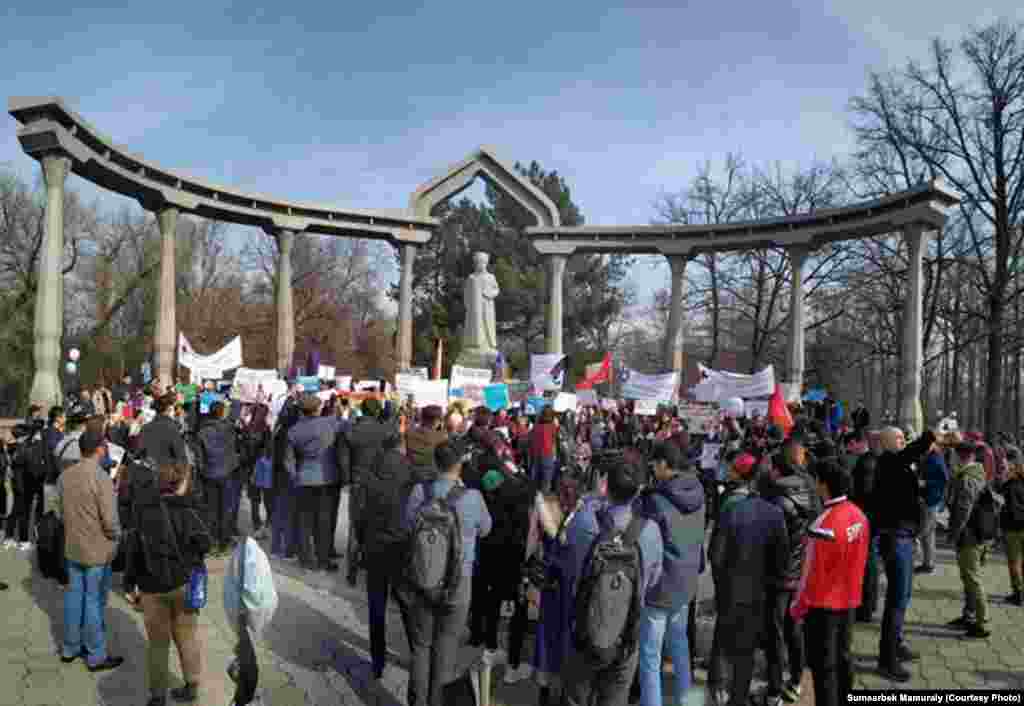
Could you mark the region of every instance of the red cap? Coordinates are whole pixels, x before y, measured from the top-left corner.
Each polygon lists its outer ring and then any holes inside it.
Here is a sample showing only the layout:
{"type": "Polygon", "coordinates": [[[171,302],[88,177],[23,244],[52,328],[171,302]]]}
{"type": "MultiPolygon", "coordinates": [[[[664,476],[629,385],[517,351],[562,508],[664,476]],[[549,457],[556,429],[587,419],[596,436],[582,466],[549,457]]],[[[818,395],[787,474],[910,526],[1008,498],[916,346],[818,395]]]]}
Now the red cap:
{"type": "Polygon", "coordinates": [[[756,463],[756,458],[752,455],[748,453],[744,453],[735,459],[733,465],[735,470],[740,476],[745,477],[750,475],[756,463]]]}

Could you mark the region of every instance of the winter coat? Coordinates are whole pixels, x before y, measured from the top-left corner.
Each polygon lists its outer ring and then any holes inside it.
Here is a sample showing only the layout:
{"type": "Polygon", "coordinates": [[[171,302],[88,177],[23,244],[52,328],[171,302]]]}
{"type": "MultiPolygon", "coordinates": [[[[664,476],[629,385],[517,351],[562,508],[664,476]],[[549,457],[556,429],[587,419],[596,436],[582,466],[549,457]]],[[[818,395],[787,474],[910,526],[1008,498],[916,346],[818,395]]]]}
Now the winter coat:
{"type": "Polygon", "coordinates": [[[634,509],[638,514],[651,520],[660,530],[663,548],[662,572],[659,581],[647,590],[645,604],[673,612],[688,604],[696,592],[702,560],[705,523],[704,492],[703,484],[693,471],[681,472],[666,481],[659,481],[637,498],[634,509]]]}
{"type": "Polygon", "coordinates": [[[369,571],[384,570],[404,565],[404,553],[407,549],[408,533],[404,523],[404,510],[413,485],[413,477],[410,464],[397,448],[383,453],[378,464],[371,467],[361,480],[364,492],[364,507],[357,530],[361,546],[365,548],[365,561],[369,571]]]}
{"type": "Polygon", "coordinates": [[[787,530],[789,553],[786,571],[781,584],[773,587],[792,592],[798,588],[802,575],[806,552],[808,528],[821,511],[822,505],[816,492],[814,480],[805,473],[797,472],[772,480],[763,476],[760,491],[761,497],[781,509],[783,513],[787,530]]]}
{"type": "Polygon", "coordinates": [[[949,502],[949,537],[952,544],[958,548],[967,545],[979,544],[979,540],[970,524],[971,513],[981,493],[987,485],[985,468],[981,462],[973,462],[957,468],[952,481],[949,502]]]}
{"type": "Polygon", "coordinates": [[[225,419],[210,421],[202,427],[198,436],[203,455],[203,467],[206,478],[220,480],[227,478],[239,468],[239,459],[237,449],[237,432],[232,422],[225,419]]]}
{"type": "Polygon", "coordinates": [[[754,495],[746,485],[732,488],[723,500],[718,521],[711,539],[709,553],[714,578],[716,603],[723,606],[763,604],[766,599],[766,586],[781,585],[786,574],[789,560],[788,535],[783,511],[769,502],[754,495]]]}
{"type": "Polygon", "coordinates": [[[1000,488],[1004,496],[1005,504],[1002,513],[1001,520],[1004,531],[1019,531],[1024,530],[1024,477],[1018,476],[1011,476],[1000,488]]]}
{"type": "Polygon", "coordinates": [[[856,458],[856,461],[851,472],[852,480],[852,489],[849,497],[867,516],[868,515],[874,490],[878,455],[869,451],[856,458]]]}
{"type": "Polygon", "coordinates": [[[423,468],[434,468],[434,451],[437,446],[448,439],[447,433],[441,430],[417,426],[406,433],[406,446],[410,462],[415,466],[423,468]]]}
{"type": "Polygon", "coordinates": [[[920,530],[923,499],[915,467],[934,441],[934,435],[929,429],[919,438],[898,452],[885,451],[878,457],[874,486],[867,515],[876,533],[903,531],[916,535],[920,530]]]}
{"type": "Polygon", "coordinates": [[[133,564],[137,586],[143,593],[166,593],[185,585],[188,581],[192,568],[202,563],[205,556],[211,549],[212,540],[202,510],[198,507],[194,496],[161,495],[160,500],[166,508],[166,516],[161,509],[159,502],[141,500],[135,508],[136,527],[140,541],[134,544],[133,564]],[[142,546],[148,540],[151,544],[150,551],[165,556],[172,570],[170,583],[165,583],[148,571],[142,546]],[[164,539],[169,539],[167,525],[169,521],[177,547],[167,545],[164,539]]]}
{"type": "Polygon", "coordinates": [[[395,426],[369,417],[361,417],[355,423],[342,437],[343,447],[338,449],[340,480],[342,484],[358,484],[363,476],[368,472],[386,441],[396,438],[398,431],[395,426]]]}
{"type": "Polygon", "coordinates": [[[187,455],[184,438],[176,421],[165,414],[159,414],[155,419],[142,427],[140,434],[140,444],[147,457],[151,459],[157,466],[168,463],[182,463],[187,462],[187,455]]]}
{"type": "Polygon", "coordinates": [[[302,487],[324,486],[337,484],[339,480],[338,466],[335,451],[335,447],[343,421],[336,417],[303,417],[288,433],[288,441],[285,464],[294,481],[294,485],[302,487]]]}
{"type": "Polygon", "coordinates": [[[933,452],[926,457],[924,478],[925,482],[925,503],[928,508],[937,508],[941,506],[946,496],[946,492],[949,475],[945,462],[941,453],[933,452]]]}

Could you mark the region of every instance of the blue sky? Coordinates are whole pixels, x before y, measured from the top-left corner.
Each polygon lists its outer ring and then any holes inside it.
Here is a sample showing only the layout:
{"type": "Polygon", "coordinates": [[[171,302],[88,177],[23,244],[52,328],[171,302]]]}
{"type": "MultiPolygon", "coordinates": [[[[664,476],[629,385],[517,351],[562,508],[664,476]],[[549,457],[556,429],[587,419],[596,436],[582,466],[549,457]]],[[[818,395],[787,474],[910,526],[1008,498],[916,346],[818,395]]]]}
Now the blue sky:
{"type": "MultiPolygon", "coordinates": [[[[930,36],[958,38],[969,25],[1002,16],[1024,22],[1020,0],[991,0],[985,9],[958,1],[732,2],[610,4],[596,1],[491,3],[311,2],[296,0],[262,12],[247,2],[135,3],[131,10],[97,4],[9,0],[0,11],[0,95],[58,95],[114,140],[158,163],[225,184],[284,197],[367,208],[404,207],[412,190],[482,143],[494,146],[505,160],[536,161],[563,174],[590,224],[649,223],[658,193],[685,188],[700,162],[740,150],[749,161],[802,163],[844,155],[850,146],[845,107],[850,97],[863,89],[868,70],[896,67],[925,54],[930,36]]],[[[14,119],[0,116],[0,161],[29,176],[35,165],[17,147],[14,119]]],[[[642,299],[667,281],[667,268],[643,265],[633,275],[642,299]]],[[[76,178],[73,185],[90,196],[99,193],[76,178]]]]}

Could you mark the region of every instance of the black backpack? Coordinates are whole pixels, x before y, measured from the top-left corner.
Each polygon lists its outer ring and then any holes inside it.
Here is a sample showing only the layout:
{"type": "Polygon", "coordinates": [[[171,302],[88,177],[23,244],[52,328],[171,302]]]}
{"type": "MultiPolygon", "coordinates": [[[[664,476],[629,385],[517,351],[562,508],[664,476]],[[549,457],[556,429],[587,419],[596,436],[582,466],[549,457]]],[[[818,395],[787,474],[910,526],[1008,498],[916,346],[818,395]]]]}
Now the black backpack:
{"type": "Polygon", "coordinates": [[[638,541],[646,519],[634,514],[624,531],[613,527],[602,532],[592,546],[582,572],[574,606],[572,633],[574,647],[586,656],[588,664],[601,668],[609,666],[631,654],[639,640],[639,618],[643,603],[642,586],[642,553],[638,541]]]}
{"type": "Polygon", "coordinates": [[[462,565],[463,557],[461,521],[455,506],[466,491],[462,485],[456,484],[445,497],[434,497],[432,484],[424,484],[425,502],[418,510],[412,532],[409,539],[408,566],[408,578],[413,588],[423,595],[430,604],[438,607],[451,605],[462,579],[462,565]]]}
{"type": "Polygon", "coordinates": [[[42,516],[36,526],[36,556],[39,569],[43,577],[55,579],[62,584],[68,583],[68,578],[64,554],[65,550],[65,541],[64,524],[54,511],[49,511],[42,516]]]}
{"type": "Polygon", "coordinates": [[[1003,504],[1002,498],[993,491],[990,485],[986,484],[985,488],[980,493],[972,509],[968,522],[969,526],[973,531],[978,542],[986,542],[996,539],[999,534],[1001,509],[1003,504]]]}

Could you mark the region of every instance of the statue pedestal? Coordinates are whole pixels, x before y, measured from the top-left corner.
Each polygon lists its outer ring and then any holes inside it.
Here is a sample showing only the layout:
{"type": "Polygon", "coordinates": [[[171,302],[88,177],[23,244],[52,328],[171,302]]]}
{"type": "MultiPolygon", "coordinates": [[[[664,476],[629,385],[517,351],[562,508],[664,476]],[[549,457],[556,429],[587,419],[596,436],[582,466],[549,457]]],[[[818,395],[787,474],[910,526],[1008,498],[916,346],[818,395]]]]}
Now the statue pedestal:
{"type": "Polygon", "coordinates": [[[493,369],[497,359],[497,351],[493,351],[476,348],[470,348],[461,350],[454,364],[463,367],[482,369],[493,369]]]}

